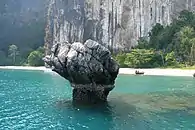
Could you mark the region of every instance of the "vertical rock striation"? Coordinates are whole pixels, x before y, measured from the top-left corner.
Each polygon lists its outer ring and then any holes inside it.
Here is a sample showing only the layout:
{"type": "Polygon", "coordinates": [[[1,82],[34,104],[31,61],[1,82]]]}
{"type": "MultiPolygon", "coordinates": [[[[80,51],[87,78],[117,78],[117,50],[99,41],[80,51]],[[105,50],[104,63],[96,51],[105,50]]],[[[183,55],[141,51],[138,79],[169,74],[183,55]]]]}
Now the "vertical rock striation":
{"type": "Polygon", "coordinates": [[[153,25],[157,23],[160,23],[164,25],[169,24],[176,15],[181,11],[185,9],[191,10],[195,10],[195,0],[49,0],[48,5],[48,19],[46,31],[46,45],[47,53],[49,53],[52,45],[56,43],[61,42],[67,41],[71,43],[76,41],[81,42],[85,42],[88,38],[96,41],[108,48],[113,52],[120,50],[128,50],[135,45],[139,37],[147,36],[153,25]]]}

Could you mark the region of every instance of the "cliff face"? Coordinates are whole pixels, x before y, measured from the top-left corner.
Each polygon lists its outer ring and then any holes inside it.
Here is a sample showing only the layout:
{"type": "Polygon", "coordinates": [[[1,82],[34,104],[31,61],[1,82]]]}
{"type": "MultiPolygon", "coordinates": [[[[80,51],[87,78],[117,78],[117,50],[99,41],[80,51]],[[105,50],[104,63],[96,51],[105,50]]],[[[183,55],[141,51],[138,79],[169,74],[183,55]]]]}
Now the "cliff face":
{"type": "Polygon", "coordinates": [[[33,46],[35,44],[39,44],[35,47],[42,45],[44,41],[42,37],[44,37],[44,23],[45,23],[43,15],[45,10],[44,7],[44,2],[37,0],[0,0],[0,30],[1,28],[0,35],[0,52],[2,49],[5,53],[6,52],[9,45],[12,44],[16,44],[17,46],[25,51],[29,51],[29,46],[33,46]]]}
{"type": "Polygon", "coordinates": [[[123,50],[128,50],[135,44],[139,37],[146,36],[152,27],[156,23],[160,23],[165,25],[170,23],[173,18],[181,11],[185,9],[191,10],[195,10],[195,0],[50,0],[48,4],[47,21],[46,34],[45,41],[46,41],[45,45],[49,53],[51,46],[55,43],[67,41],[72,43],[76,41],[83,42],[90,38],[90,39],[95,40],[107,47],[112,51],[123,50]]]}

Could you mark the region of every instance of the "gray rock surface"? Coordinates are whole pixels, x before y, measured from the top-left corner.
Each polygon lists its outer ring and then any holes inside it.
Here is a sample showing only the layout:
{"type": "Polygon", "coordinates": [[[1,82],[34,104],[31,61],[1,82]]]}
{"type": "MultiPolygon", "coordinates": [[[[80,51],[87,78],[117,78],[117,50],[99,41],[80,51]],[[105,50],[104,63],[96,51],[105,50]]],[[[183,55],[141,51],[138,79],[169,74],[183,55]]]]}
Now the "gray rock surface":
{"type": "Polygon", "coordinates": [[[86,39],[92,39],[105,46],[111,51],[122,50],[128,50],[137,43],[139,37],[147,36],[153,25],[160,23],[164,25],[170,24],[173,18],[176,17],[179,12],[185,9],[191,10],[195,10],[195,0],[49,0],[48,7],[47,17],[46,40],[45,46],[49,54],[53,44],[57,42],[69,41],[71,43],[76,41],[84,43],[86,39]]]}
{"type": "Polygon", "coordinates": [[[84,44],[77,42],[70,44],[68,42],[55,44],[51,50],[51,55],[47,55],[44,59],[45,62],[51,67],[52,67],[52,70],[56,72],[63,77],[68,80],[73,88],[73,100],[76,101],[89,103],[88,102],[96,103],[99,102],[106,101],[108,95],[110,91],[114,88],[115,80],[118,74],[119,69],[119,65],[112,59],[110,51],[106,48],[98,43],[92,40],[87,40],[84,44]]]}

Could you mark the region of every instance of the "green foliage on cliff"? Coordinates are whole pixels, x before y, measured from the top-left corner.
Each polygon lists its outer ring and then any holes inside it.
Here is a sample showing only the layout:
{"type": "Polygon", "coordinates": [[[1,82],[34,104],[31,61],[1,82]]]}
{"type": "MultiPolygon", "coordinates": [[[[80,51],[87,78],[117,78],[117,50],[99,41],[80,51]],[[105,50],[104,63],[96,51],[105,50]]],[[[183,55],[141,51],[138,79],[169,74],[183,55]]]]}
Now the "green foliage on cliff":
{"type": "Polygon", "coordinates": [[[130,53],[126,54],[120,54],[116,59],[122,66],[126,65],[129,67],[137,68],[162,67],[179,67],[183,65],[188,66],[193,66],[195,63],[195,13],[184,10],[184,11],[180,12],[180,14],[177,19],[174,19],[172,23],[170,25],[164,26],[158,23],[155,25],[149,33],[149,38],[141,38],[138,40],[138,44],[135,48],[137,49],[132,50],[130,53]],[[123,55],[123,57],[120,56],[123,55]]]}

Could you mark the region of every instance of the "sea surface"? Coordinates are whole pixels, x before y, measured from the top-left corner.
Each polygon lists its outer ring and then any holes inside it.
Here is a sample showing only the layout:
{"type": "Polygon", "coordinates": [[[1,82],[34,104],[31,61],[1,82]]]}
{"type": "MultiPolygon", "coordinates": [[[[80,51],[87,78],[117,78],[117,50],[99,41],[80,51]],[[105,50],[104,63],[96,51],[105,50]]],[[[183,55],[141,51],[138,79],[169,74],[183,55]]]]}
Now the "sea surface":
{"type": "Polygon", "coordinates": [[[0,130],[195,130],[195,79],[188,77],[176,77],[154,76],[138,76],[122,75],[118,76],[116,83],[116,87],[109,96],[107,104],[99,106],[78,106],[71,103],[71,92],[72,90],[68,82],[59,76],[53,73],[38,71],[6,70],[0,70],[0,130]]]}

